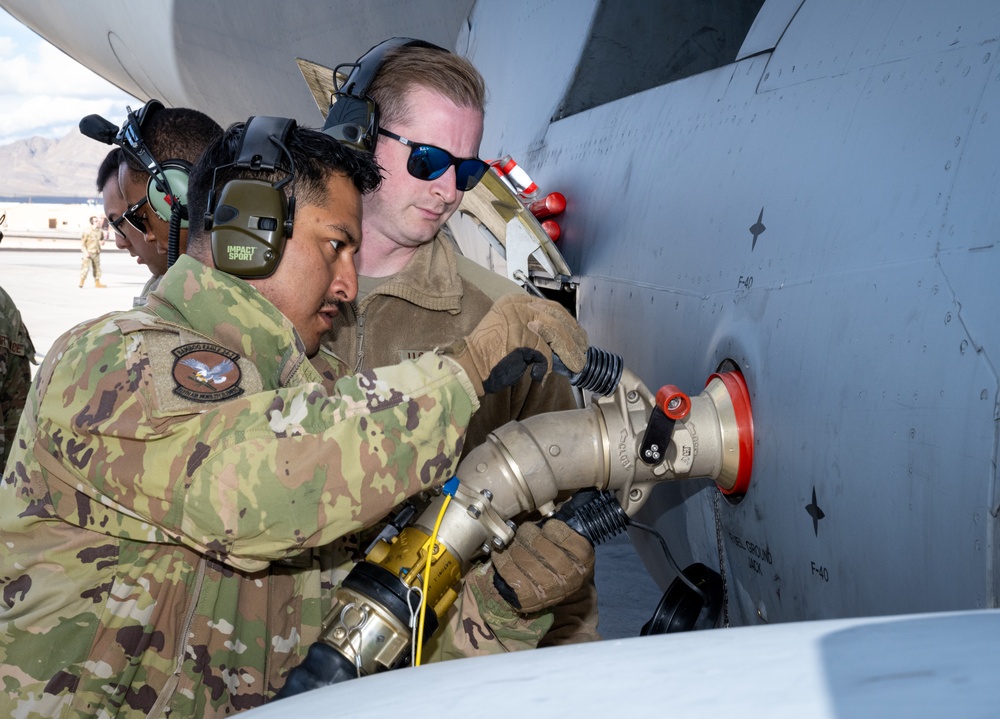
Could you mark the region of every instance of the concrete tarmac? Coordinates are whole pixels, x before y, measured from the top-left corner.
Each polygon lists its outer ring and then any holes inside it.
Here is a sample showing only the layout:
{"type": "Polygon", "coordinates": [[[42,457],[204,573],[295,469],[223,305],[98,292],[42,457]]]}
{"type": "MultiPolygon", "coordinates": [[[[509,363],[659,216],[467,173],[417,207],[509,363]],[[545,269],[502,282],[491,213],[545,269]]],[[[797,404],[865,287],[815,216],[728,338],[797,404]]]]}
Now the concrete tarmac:
{"type": "MultiPolygon", "coordinates": [[[[147,269],[111,243],[106,243],[101,255],[102,281],[107,289],[95,289],[92,276],[87,278],[84,288],[79,288],[81,257],[78,240],[25,239],[7,236],[0,242],[0,285],[13,298],[31,335],[39,362],[59,336],[77,324],[112,311],[130,308],[150,275],[147,269]]],[[[596,547],[596,583],[598,588],[600,619],[599,629],[605,640],[637,636],[643,624],[651,617],[662,592],[645,568],[625,534],[596,547]]]]}
{"type": "Polygon", "coordinates": [[[83,288],[79,287],[82,258],[79,241],[49,240],[33,240],[5,237],[0,244],[0,285],[13,299],[32,338],[39,362],[58,337],[76,324],[112,311],[130,308],[150,276],[149,271],[111,243],[106,242],[100,256],[103,289],[94,288],[94,277],[89,273],[83,288]]]}

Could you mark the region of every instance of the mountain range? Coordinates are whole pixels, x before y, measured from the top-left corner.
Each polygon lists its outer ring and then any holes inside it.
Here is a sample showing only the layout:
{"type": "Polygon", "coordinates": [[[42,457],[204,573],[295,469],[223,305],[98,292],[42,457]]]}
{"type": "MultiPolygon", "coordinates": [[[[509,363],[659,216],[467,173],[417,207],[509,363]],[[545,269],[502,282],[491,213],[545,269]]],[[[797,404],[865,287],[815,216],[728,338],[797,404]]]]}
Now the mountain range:
{"type": "Polygon", "coordinates": [[[74,130],[62,138],[56,139],[33,137],[0,146],[0,197],[31,199],[35,201],[51,197],[75,197],[84,198],[99,197],[96,188],[96,175],[101,162],[112,147],[93,140],[74,130]]]}

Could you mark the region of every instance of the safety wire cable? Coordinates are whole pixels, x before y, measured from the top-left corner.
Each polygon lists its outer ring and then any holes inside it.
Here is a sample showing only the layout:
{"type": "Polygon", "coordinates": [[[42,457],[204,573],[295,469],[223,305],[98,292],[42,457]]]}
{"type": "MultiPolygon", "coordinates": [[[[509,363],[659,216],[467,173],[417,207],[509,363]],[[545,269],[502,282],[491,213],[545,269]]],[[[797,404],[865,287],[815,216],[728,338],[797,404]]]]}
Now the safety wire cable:
{"type": "Polygon", "coordinates": [[[657,538],[660,544],[666,558],[680,580],[707,605],[709,600],[705,593],[690,580],[684,573],[670,551],[666,542],[662,535],[652,527],[635,521],[630,521],[629,526],[651,534],[657,538]]]}
{"type": "Polygon", "coordinates": [[[413,666],[421,666],[423,638],[432,560],[440,526],[458,483],[454,476],[445,486],[445,495],[444,501],[436,519],[432,534],[424,546],[426,556],[423,572],[422,600],[420,606],[420,610],[416,636],[416,647],[413,666]]]}
{"type": "Polygon", "coordinates": [[[407,597],[407,602],[409,609],[409,615],[408,626],[411,630],[410,643],[410,656],[415,658],[417,654],[417,625],[418,617],[423,595],[420,587],[409,586],[407,597]],[[414,597],[416,598],[416,603],[412,602],[414,597]]]}

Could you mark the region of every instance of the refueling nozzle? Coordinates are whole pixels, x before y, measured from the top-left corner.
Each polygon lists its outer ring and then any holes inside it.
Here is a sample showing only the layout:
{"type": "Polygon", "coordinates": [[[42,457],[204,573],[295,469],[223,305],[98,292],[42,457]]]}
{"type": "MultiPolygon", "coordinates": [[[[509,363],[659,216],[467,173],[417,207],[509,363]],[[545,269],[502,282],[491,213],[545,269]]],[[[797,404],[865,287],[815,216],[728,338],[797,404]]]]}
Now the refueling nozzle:
{"type": "Polygon", "coordinates": [[[726,494],[746,493],[752,468],[754,435],[749,393],[739,371],[712,374],[701,393],[693,397],[668,384],[654,396],[616,355],[591,346],[583,371],[573,374],[554,357],[554,369],[568,375],[572,384],[596,394],[588,408],[538,415],[501,426],[463,459],[456,474],[461,480],[433,499],[423,513],[391,539],[375,541],[366,559],[355,567],[339,588],[316,649],[292,674],[312,672],[304,683],[291,675],[288,685],[309,688],[408,664],[414,639],[414,600],[425,602],[432,627],[457,598],[458,583],[474,563],[511,543],[516,527],[511,518],[535,510],[547,517],[556,513],[555,499],[587,488],[601,491],[597,498],[574,507],[574,528],[595,543],[622,530],[649,496],[656,482],[708,477],[726,494]]]}
{"type": "MultiPolygon", "coordinates": [[[[620,379],[609,396],[595,398],[586,409],[542,414],[502,426],[489,435],[486,442],[471,451],[459,466],[458,475],[472,494],[487,489],[493,498],[490,505],[505,519],[533,509],[550,515],[557,496],[588,487],[615,491],[626,513],[632,516],[645,502],[657,482],[695,478],[709,478],[726,494],[743,494],[748,488],[753,456],[753,427],[749,397],[743,377],[738,371],[712,374],[701,394],[691,397],[671,391],[666,392],[666,412],[642,382],[627,369],[622,369],[620,379]],[[668,408],[675,399],[683,412],[668,408]],[[643,447],[651,451],[644,457],[643,447]]],[[[604,359],[606,367],[616,364],[604,359]]]]}

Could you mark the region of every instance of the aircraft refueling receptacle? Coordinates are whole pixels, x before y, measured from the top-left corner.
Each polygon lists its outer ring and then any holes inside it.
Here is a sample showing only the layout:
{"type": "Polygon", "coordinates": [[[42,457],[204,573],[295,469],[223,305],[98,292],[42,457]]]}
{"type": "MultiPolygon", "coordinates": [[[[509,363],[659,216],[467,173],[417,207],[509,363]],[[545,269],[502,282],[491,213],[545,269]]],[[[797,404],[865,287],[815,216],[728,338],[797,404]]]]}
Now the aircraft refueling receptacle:
{"type": "MultiPolygon", "coordinates": [[[[669,384],[653,395],[616,355],[591,347],[585,369],[569,378],[572,384],[595,394],[587,408],[539,415],[499,427],[461,462],[456,475],[420,516],[389,540],[376,540],[365,559],[354,567],[337,590],[320,639],[310,647],[308,659],[293,671],[278,698],[405,665],[417,648],[417,630],[412,621],[423,603],[427,617],[422,634],[424,642],[436,631],[439,619],[456,600],[458,583],[475,562],[510,544],[516,528],[512,518],[537,509],[545,518],[556,512],[556,498],[583,489],[611,490],[617,501],[608,515],[587,518],[598,535],[614,536],[644,503],[656,482],[709,477],[726,495],[739,496],[747,492],[752,468],[754,433],[749,394],[739,370],[712,374],[700,395],[690,397],[669,384]]],[[[593,542],[595,532],[581,532],[593,542]]]]}

